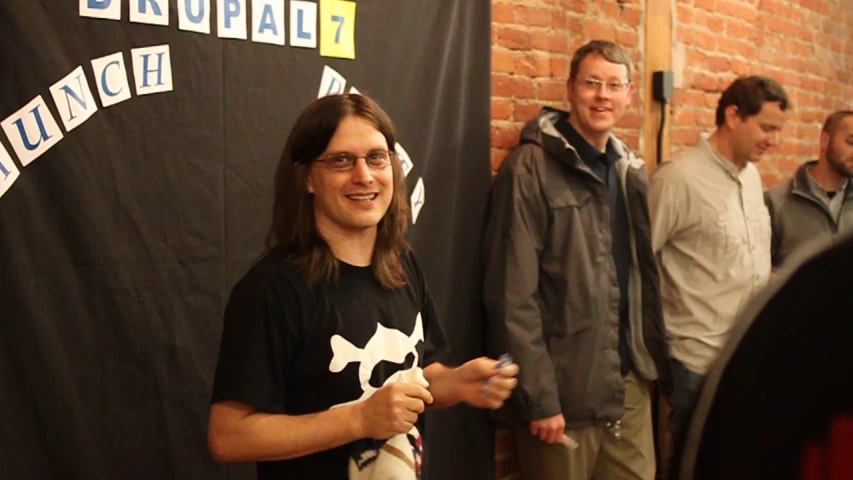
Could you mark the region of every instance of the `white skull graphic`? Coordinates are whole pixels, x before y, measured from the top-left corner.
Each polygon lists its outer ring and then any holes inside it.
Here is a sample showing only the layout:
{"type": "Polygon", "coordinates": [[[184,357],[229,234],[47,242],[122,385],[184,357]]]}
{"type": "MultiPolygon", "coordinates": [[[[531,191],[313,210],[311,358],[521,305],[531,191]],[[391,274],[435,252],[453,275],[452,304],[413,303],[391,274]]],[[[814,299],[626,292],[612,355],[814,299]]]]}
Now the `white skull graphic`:
{"type": "Polygon", "coordinates": [[[396,372],[385,380],[384,384],[400,381],[408,383],[414,383],[411,378],[412,374],[422,373],[418,367],[417,343],[424,340],[422,320],[421,314],[418,312],[413,333],[409,336],[396,329],[390,329],[378,323],[375,332],[363,349],[358,348],[340,335],[334,335],[330,340],[333,353],[333,357],[329,365],[330,372],[337,373],[341,371],[351,362],[359,362],[359,380],[363,393],[361,397],[353,401],[335,406],[341,406],[360,402],[370,397],[378,389],[371,385],[370,381],[374,367],[382,361],[403,364],[410,353],[414,355],[414,363],[410,369],[396,372]]]}

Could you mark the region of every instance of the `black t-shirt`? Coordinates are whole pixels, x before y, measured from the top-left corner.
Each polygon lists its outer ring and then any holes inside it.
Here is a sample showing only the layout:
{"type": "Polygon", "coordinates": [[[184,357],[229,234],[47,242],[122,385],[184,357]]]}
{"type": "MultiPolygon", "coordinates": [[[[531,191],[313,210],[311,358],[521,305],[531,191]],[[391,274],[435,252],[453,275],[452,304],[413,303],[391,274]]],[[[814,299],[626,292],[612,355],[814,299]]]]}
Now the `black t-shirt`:
{"type": "MultiPolygon", "coordinates": [[[[238,401],[265,412],[295,415],[314,413],[346,403],[365,399],[396,373],[416,365],[424,367],[448,351],[448,347],[422,272],[412,252],[406,252],[400,255],[407,279],[406,285],[393,289],[384,289],[374,276],[371,267],[358,267],[339,262],[339,282],[306,286],[303,273],[290,263],[283,253],[274,251],[259,260],[235,286],[226,309],[221,346],[214,383],[212,401],[238,401]]],[[[258,479],[346,479],[351,444],[291,460],[258,463],[258,479]]]]}

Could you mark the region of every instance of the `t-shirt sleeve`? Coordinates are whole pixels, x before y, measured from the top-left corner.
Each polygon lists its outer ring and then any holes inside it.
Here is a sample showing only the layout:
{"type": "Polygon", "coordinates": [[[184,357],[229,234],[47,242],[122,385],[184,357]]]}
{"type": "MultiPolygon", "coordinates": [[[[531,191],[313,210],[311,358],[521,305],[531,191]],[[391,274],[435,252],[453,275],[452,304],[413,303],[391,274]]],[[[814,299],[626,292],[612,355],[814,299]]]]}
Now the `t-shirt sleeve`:
{"type": "Polygon", "coordinates": [[[220,350],[214,380],[212,402],[237,401],[267,412],[284,413],[284,401],[286,394],[286,383],[291,367],[291,354],[296,340],[293,328],[287,326],[288,321],[294,321],[293,303],[287,300],[293,297],[292,290],[261,273],[251,271],[233,289],[225,311],[220,350]]]}
{"type": "Polygon", "coordinates": [[[425,342],[422,368],[432,363],[445,361],[450,352],[450,346],[447,340],[442,326],[438,318],[435,305],[427,285],[426,279],[414,254],[411,251],[408,255],[414,271],[415,277],[415,286],[418,290],[422,301],[421,312],[423,323],[425,342]]]}

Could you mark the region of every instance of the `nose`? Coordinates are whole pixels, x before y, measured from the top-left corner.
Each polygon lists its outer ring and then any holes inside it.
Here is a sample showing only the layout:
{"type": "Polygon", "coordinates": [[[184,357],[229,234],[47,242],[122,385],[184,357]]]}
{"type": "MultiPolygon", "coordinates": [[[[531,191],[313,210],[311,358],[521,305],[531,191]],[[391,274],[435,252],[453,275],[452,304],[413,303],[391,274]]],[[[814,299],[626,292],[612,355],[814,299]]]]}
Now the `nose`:
{"type": "Polygon", "coordinates": [[[779,131],[775,131],[771,133],[770,133],[768,137],[768,142],[770,146],[774,147],[778,146],[779,142],[779,131]]]}
{"type": "Polygon", "coordinates": [[[360,184],[371,184],[374,180],[371,169],[367,166],[366,158],[362,157],[357,159],[357,160],[351,171],[351,179],[353,183],[360,184]]]}

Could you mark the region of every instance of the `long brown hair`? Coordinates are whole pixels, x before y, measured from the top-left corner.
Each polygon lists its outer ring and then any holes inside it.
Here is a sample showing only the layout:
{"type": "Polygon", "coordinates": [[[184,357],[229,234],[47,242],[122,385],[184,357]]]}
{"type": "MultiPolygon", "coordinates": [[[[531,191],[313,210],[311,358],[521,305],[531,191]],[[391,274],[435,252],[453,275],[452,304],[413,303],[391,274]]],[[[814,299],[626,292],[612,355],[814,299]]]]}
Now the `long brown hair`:
{"type": "MultiPolygon", "coordinates": [[[[307,175],[313,161],[324,152],[342,120],[353,115],[369,120],[385,138],[390,151],[394,152],[396,141],[395,129],[389,117],[374,100],[359,94],[328,95],[312,102],[299,116],[290,132],[276,171],[272,224],[266,236],[266,250],[282,249],[303,272],[309,285],[314,285],[319,282],[334,283],[339,277],[338,261],[316,228],[313,195],[307,191],[307,175]]],[[[400,260],[400,254],[409,248],[404,236],[408,227],[409,211],[405,180],[399,156],[391,154],[394,192],[388,209],[377,226],[377,237],[371,264],[375,277],[386,289],[405,285],[405,276],[400,260]]]]}

